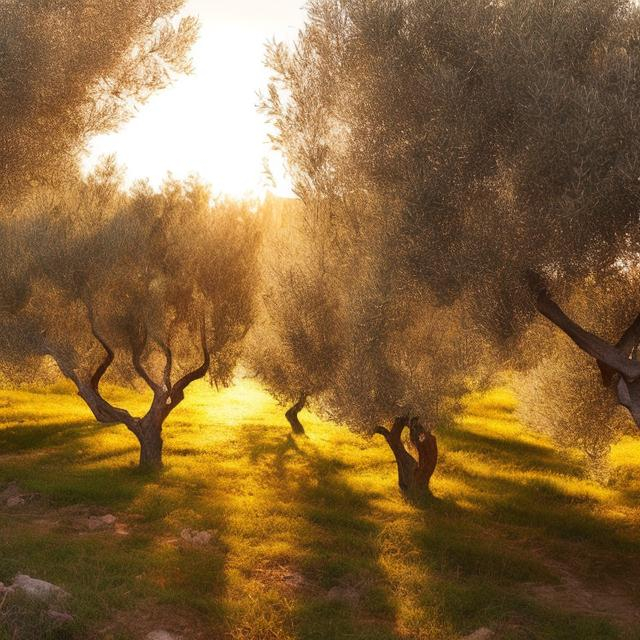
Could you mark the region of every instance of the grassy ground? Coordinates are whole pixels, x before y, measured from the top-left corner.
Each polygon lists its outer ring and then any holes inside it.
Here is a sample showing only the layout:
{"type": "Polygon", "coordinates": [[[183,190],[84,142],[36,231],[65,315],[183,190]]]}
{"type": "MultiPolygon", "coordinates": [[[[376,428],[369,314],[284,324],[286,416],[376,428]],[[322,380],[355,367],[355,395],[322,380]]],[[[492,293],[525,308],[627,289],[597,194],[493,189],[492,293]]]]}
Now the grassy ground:
{"type": "MultiPolygon", "coordinates": [[[[309,437],[291,437],[279,407],[255,386],[247,383],[219,394],[197,386],[166,427],[166,471],[157,478],[142,477],[133,470],[137,446],[123,427],[97,427],[79,400],[62,388],[56,393],[0,392],[0,491],[10,480],[36,495],[21,506],[0,508],[0,581],[8,582],[19,572],[61,584],[71,595],[69,606],[76,620],[71,629],[54,637],[135,640],[158,628],[184,635],[184,639],[277,640],[344,640],[455,639],[484,626],[494,629],[497,639],[640,639],[640,444],[630,439],[612,452],[613,480],[606,488],[585,479],[578,455],[558,454],[544,441],[524,432],[513,418],[511,398],[501,391],[471,400],[456,425],[440,430],[441,462],[433,481],[434,498],[423,505],[407,505],[397,492],[394,462],[381,440],[367,440],[303,413],[309,437]],[[88,531],[78,524],[105,513],[118,516],[118,530],[88,531]],[[180,538],[183,528],[212,531],[211,543],[199,547],[180,538]]],[[[0,621],[0,639],[10,638],[6,618],[4,632],[0,621]]],[[[42,638],[44,633],[24,632],[24,637],[42,638]]]]}

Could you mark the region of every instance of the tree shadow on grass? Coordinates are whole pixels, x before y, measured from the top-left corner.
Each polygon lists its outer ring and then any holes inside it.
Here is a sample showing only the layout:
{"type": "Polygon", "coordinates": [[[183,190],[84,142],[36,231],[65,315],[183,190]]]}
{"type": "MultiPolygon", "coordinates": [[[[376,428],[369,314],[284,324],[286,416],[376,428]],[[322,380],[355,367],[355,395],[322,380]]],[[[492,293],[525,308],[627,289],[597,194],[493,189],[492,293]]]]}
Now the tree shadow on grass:
{"type": "MultiPolygon", "coordinates": [[[[587,585],[591,579],[597,590],[601,584],[603,565],[613,554],[636,565],[640,544],[637,535],[621,530],[617,524],[598,515],[597,500],[586,495],[578,498],[563,491],[561,486],[537,481],[499,476],[496,459],[496,476],[474,469],[472,459],[469,469],[463,460],[454,462],[447,460],[447,473],[455,475],[474,489],[473,508],[460,508],[446,500],[426,502],[415,511],[415,520],[411,525],[411,544],[419,550],[421,569],[435,579],[420,592],[420,606],[426,611],[438,611],[455,633],[465,634],[485,625],[514,640],[538,637],[553,640],[580,638],[599,640],[633,637],[625,634],[640,631],[615,627],[616,616],[592,615],[585,611],[569,612],[559,603],[555,607],[534,598],[528,588],[531,584],[557,585],[562,576],[546,558],[560,554],[560,560],[587,585]],[[585,565],[585,556],[602,560],[585,565]],[[587,574],[599,565],[599,573],[587,574]]],[[[610,564],[606,568],[609,578],[616,580],[615,573],[610,564]]],[[[623,585],[628,568],[617,579],[623,585]]]]}
{"type": "Polygon", "coordinates": [[[566,474],[579,474],[583,469],[576,463],[561,457],[558,453],[549,447],[505,436],[495,436],[468,431],[457,425],[452,425],[447,430],[443,438],[448,450],[467,450],[488,455],[500,460],[501,465],[508,463],[547,472],[566,474]]]}
{"type": "MultiPolygon", "coordinates": [[[[0,442],[12,453],[0,456],[0,481],[16,480],[23,488],[42,495],[5,518],[0,512],[0,580],[10,582],[16,573],[26,573],[64,586],[72,595],[70,605],[77,620],[78,637],[103,637],[95,630],[102,629],[116,637],[137,637],[163,626],[169,631],[196,639],[222,636],[225,624],[226,563],[228,550],[224,541],[227,524],[227,514],[222,493],[212,502],[211,495],[184,485],[182,479],[160,474],[141,474],[131,464],[137,447],[118,444],[118,438],[109,438],[94,451],[90,436],[100,437],[100,431],[122,429],[122,440],[130,436],[123,427],[106,427],[85,421],[74,421],[65,424],[2,429],[0,442]],[[74,506],[100,514],[113,513],[128,527],[128,535],[117,535],[112,531],[76,530],[65,518],[75,518],[74,506]],[[185,528],[212,531],[212,538],[207,544],[197,545],[182,539],[181,532],[185,528]],[[126,464],[109,464],[130,457],[126,464]]],[[[207,459],[207,466],[215,472],[215,464],[207,459]]]]}
{"type": "Polygon", "coordinates": [[[287,569],[295,578],[296,587],[292,589],[282,586],[283,597],[291,600],[290,622],[295,636],[301,640],[324,640],[328,638],[348,638],[354,640],[397,640],[395,608],[389,582],[379,563],[379,546],[380,527],[373,515],[373,494],[356,489],[345,479],[345,471],[351,467],[338,459],[324,455],[313,443],[312,437],[299,440],[291,435],[273,438],[256,429],[251,435],[245,451],[249,459],[272,469],[274,500],[280,502],[288,513],[295,530],[295,552],[291,558],[278,557],[277,564],[289,563],[287,569]]]}
{"type": "Polygon", "coordinates": [[[88,420],[75,420],[71,421],[45,425],[31,424],[0,428],[0,453],[23,453],[48,447],[61,447],[92,434],[102,427],[92,425],[88,420]]]}

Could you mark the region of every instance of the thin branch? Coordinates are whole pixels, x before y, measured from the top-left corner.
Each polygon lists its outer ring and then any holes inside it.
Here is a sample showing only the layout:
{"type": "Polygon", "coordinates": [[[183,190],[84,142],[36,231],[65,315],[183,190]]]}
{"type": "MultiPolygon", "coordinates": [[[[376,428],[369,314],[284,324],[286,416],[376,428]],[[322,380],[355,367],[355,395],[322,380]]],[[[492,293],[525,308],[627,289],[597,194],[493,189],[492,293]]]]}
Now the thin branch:
{"type": "Polygon", "coordinates": [[[155,393],[160,393],[162,388],[154,381],[145,369],[142,363],[142,356],[147,345],[148,337],[146,326],[142,323],[142,339],[138,342],[133,338],[131,338],[130,342],[132,354],[132,363],[136,372],[140,377],[151,389],[155,393]]]}
{"type": "Polygon", "coordinates": [[[374,431],[374,434],[381,435],[388,441],[391,437],[391,433],[386,427],[382,426],[377,426],[374,431]]]}
{"type": "Polygon", "coordinates": [[[184,391],[188,385],[197,380],[203,378],[206,374],[210,367],[211,360],[206,338],[206,329],[204,317],[201,322],[201,346],[203,354],[203,362],[201,366],[182,377],[173,387],[170,395],[171,405],[171,409],[184,399],[184,391]]]}
{"type": "Polygon", "coordinates": [[[173,361],[173,357],[169,342],[165,344],[161,339],[156,339],[156,341],[165,356],[165,365],[163,373],[163,380],[164,386],[167,392],[170,393],[172,388],[171,380],[173,361]]]}
{"type": "Polygon", "coordinates": [[[92,306],[87,303],[85,303],[92,333],[93,335],[103,348],[106,354],[104,359],[100,365],[99,365],[91,378],[90,383],[93,389],[98,392],[99,385],[103,377],[113,362],[115,355],[113,350],[98,330],[96,324],[92,306]]]}

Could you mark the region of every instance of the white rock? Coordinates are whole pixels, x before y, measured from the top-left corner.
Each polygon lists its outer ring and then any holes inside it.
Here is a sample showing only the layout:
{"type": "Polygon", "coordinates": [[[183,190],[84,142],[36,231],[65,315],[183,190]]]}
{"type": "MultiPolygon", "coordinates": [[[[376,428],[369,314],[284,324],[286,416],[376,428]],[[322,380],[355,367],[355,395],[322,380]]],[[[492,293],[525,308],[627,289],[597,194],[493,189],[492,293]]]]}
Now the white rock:
{"type": "Polygon", "coordinates": [[[494,637],[494,633],[490,628],[482,627],[474,632],[461,639],[464,640],[489,640],[494,637]]]}
{"type": "Polygon", "coordinates": [[[11,496],[6,502],[6,506],[10,508],[11,508],[25,504],[25,500],[23,497],[19,496],[11,496]]]}
{"type": "Polygon", "coordinates": [[[104,516],[102,516],[101,519],[103,523],[110,526],[115,524],[117,520],[118,519],[114,516],[110,514],[104,516]]]}
{"type": "Polygon", "coordinates": [[[66,598],[69,594],[63,589],[51,583],[41,580],[32,578],[29,576],[20,574],[15,577],[12,588],[21,591],[29,597],[45,602],[49,602],[66,598]]]}
{"type": "Polygon", "coordinates": [[[146,640],[182,640],[182,636],[176,636],[166,631],[162,630],[158,630],[150,633],[146,635],[146,640]]]}

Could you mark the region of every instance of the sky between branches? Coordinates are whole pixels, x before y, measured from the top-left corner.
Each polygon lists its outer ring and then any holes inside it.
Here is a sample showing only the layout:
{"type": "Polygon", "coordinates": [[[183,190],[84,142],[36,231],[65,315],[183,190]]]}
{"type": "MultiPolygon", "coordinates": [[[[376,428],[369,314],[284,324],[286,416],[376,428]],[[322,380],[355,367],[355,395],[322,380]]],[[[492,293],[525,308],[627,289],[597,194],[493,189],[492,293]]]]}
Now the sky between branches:
{"type": "Polygon", "coordinates": [[[126,166],[128,179],[148,178],[157,186],[170,171],[177,179],[196,174],[212,185],[214,193],[222,193],[234,196],[261,195],[269,191],[282,195],[290,195],[290,184],[284,172],[280,157],[270,149],[267,139],[268,128],[263,115],[256,111],[257,91],[265,86],[270,74],[263,64],[265,43],[270,39],[292,40],[302,25],[304,0],[188,0],[185,13],[199,16],[201,23],[200,38],[193,51],[194,75],[180,79],[169,89],[153,97],[119,132],[97,138],[91,144],[86,164],[89,168],[103,155],[115,153],[120,163],[126,166]],[[272,185],[264,174],[265,158],[277,184],[272,185]]]}

